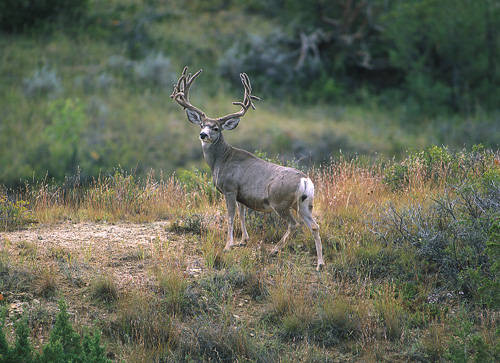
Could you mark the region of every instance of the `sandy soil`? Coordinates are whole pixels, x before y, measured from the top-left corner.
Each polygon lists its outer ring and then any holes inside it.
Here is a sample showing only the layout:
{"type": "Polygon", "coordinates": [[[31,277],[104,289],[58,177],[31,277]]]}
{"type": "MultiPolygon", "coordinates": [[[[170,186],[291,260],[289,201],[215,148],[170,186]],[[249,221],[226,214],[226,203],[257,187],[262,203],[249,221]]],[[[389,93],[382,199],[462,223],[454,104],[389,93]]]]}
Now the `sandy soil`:
{"type": "MultiPolygon", "coordinates": [[[[9,326],[16,316],[24,315],[33,316],[34,320],[38,319],[35,315],[44,314],[52,321],[57,311],[57,300],[62,296],[70,306],[69,311],[75,320],[86,325],[92,325],[96,320],[107,319],[102,309],[102,303],[92,302],[90,285],[100,276],[110,277],[121,292],[136,289],[143,291],[155,289],[155,280],[153,269],[156,264],[174,263],[185,272],[186,277],[197,277],[205,271],[206,267],[199,248],[200,240],[199,236],[190,234],[176,234],[167,230],[169,222],[161,221],[152,223],[137,224],[125,223],[110,224],[100,223],[76,223],[69,222],[47,225],[35,225],[23,230],[0,233],[0,251],[16,260],[15,271],[33,271],[35,278],[28,289],[15,289],[0,292],[9,304],[9,326]],[[54,297],[45,298],[37,291],[38,281],[43,274],[42,270],[54,274],[57,286],[57,293],[54,297]]],[[[47,335],[46,326],[41,326],[39,334],[35,333],[43,342],[47,335]]]]}

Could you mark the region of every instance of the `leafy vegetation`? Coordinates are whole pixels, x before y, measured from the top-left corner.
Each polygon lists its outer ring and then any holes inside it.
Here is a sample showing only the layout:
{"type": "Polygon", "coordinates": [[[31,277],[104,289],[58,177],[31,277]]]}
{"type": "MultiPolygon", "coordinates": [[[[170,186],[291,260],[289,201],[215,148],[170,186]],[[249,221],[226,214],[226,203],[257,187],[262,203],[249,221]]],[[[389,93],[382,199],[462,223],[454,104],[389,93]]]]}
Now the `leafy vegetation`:
{"type": "Polygon", "coordinates": [[[82,338],[73,328],[69,320],[66,304],[62,300],[59,304],[60,310],[56,318],[56,322],[51,332],[48,343],[43,346],[41,354],[37,354],[29,340],[29,330],[26,320],[22,319],[16,323],[16,337],[14,345],[10,345],[6,338],[4,329],[5,321],[5,317],[2,317],[0,329],[0,362],[11,362],[91,362],[100,363],[109,362],[105,354],[105,349],[101,344],[99,332],[85,333],[82,338]]]}

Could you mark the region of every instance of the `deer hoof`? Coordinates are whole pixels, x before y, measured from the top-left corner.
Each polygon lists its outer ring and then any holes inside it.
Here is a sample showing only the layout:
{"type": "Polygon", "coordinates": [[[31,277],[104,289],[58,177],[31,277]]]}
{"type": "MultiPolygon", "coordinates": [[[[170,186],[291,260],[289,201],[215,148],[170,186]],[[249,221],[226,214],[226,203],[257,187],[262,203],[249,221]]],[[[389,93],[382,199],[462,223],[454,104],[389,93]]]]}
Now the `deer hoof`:
{"type": "Polygon", "coordinates": [[[316,272],[317,271],[319,272],[323,270],[324,266],[324,262],[320,262],[322,263],[318,263],[316,268],[316,272]]]}

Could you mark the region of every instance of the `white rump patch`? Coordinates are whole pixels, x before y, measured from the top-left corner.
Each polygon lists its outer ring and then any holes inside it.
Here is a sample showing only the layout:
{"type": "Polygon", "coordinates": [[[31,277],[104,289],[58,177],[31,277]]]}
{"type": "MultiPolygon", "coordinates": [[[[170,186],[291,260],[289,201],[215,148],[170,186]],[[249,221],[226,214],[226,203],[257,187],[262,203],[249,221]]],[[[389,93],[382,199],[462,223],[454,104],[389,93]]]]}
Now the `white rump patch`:
{"type": "Polygon", "coordinates": [[[310,178],[302,178],[301,177],[300,182],[298,187],[296,196],[299,203],[303,202],[307,199],[313,199],[314,197],[314,185],[310,178]]]}

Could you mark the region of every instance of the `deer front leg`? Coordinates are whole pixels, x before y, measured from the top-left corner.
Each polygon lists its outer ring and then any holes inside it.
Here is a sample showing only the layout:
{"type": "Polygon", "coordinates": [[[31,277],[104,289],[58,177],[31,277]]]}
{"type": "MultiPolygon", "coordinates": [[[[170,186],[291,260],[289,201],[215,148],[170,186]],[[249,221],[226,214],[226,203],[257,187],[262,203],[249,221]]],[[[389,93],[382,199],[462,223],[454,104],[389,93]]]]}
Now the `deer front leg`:
{"type": "Polygon", "coordinates": [[[245,222],[246,208],[243,204],[239,203],[238,204],[239,214],[241,226],[242,234],[242,236],[240,244],[244,245],[249,239],[249,236],[246,227],[245,222]]]}
{"type": "Polygon", "coordinates": [[[236,193],[226,193],[225,196],[226,203],[228,214],[228,233],[227,242],[225,247],[224,250],[230,250],[233,245],[234,245],[233,238],[233,234],[234,218],[236,210],[236,193]]]}

